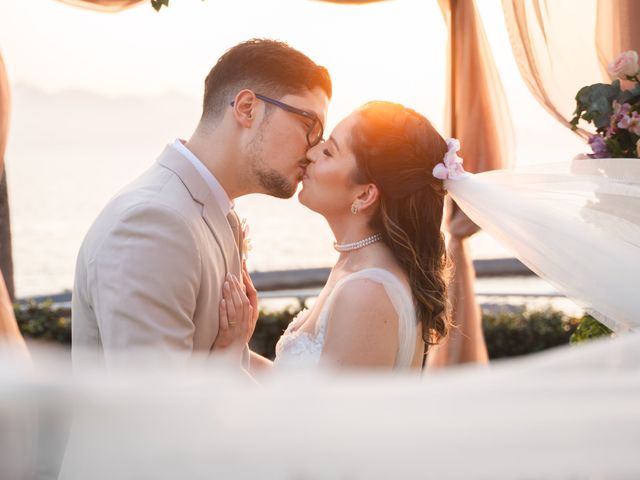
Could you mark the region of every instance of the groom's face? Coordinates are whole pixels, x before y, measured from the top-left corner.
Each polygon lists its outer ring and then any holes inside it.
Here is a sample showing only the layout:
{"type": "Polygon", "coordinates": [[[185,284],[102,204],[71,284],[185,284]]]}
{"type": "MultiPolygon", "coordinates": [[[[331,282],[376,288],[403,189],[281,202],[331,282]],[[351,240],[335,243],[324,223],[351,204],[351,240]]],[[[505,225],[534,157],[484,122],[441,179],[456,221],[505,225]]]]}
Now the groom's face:
{"type": "MultiPolygon", "coordinates": [[[[260,190],[264,193],[281,198],[289,198],[295,194],[297,187],[303,176],[308,162],[306,156],[309,145],[307,138],[307,134],[312,123],[308,118],[283,109],[275,105],[265,103],[262,107],[270,109],[258,127],[256,134],[249,147],[249,163],[251,171],[259,185],[260,190]]],[[[318,88],[303,94],[287,95],[277,100],[290,106],[316,115],[324,125],[326,121],[329,100],[325,92],[318,88]]]]}

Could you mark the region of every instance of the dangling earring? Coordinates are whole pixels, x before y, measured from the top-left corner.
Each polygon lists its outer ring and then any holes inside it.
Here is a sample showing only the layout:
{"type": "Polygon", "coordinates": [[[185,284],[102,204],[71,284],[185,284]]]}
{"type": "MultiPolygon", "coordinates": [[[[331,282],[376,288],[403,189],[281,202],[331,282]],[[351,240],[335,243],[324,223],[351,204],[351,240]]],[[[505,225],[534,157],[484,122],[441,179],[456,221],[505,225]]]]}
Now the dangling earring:
{"type": "Polygon", "coordinates": [[[353,214],[357,214],[358,212],[358,208],[354,202],[351,207],[351,211],[353,214]]]}

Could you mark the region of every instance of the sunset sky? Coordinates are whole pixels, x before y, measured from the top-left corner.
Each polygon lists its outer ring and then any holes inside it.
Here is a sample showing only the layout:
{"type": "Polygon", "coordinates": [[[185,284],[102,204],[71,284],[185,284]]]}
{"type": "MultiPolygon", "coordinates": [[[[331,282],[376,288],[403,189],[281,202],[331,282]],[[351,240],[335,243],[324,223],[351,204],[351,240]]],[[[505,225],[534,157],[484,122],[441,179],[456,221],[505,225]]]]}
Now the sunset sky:
{"type": "MultiPolygon", "coordinates": [[[[397,101],[411,106],[429,116],[436,126],[442,126],[444,101],[446,29],[436,1],[400,0],[376,3],[364,6],[335,5],[309,0],[240,0],[223,2],[214,0],[172,0],[170,8],[157,13],[147,3],[117,14],[104,14],[71,7],[53,0],[0,1],[0,50],[4,56],[12,85],[27,84],[49,92],[72,88],[110,95],[133,94],[143,96],[173,90],[199,99],[204,77],[217,58],[229,47],[250,37],[269,37],[284,40],[330,69],[334,82],[335,94],[330,112],[329,127],[359,104],[374,98],[397,101]]],[[[478,0],[479,6],[509,100],[518,139],[526,141],[530,131],[538,132],[551,140],[558,155],[572,155],[583,146],[573,135],[561,128],[539,107],[522,82],[510,49],[500,2],[496,0],[478,0]]],[[[533,152],[525,151],[524,157],[529,158],[533,152]]]]}

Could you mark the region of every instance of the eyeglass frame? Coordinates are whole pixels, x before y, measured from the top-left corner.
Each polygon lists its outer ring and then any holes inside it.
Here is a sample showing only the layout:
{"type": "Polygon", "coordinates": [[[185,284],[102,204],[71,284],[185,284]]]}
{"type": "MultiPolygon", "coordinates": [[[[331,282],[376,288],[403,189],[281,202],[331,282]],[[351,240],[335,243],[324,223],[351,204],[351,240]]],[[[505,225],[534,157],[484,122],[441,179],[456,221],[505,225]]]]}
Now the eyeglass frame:
{"type": "MultiPolygon", "coordinates": [[[[260,94],[255,93],[255,97],[267,103],[272,104],[284,110],[304,117],[313,121],[307,132],[306,137],[308,145],[310,148],[315,146],[322,141],[324,132],[324,126],[318,115],[313,112],[311,112],[294,107],[285,103],[260,94]],[[311,142],[309,137],[316,126],[316,124],[320,124],[320,129],[318,137],[315,142],[311,142]]],[[[235,102],[234,100],[229,105],[234,106],[235,102]]]]}

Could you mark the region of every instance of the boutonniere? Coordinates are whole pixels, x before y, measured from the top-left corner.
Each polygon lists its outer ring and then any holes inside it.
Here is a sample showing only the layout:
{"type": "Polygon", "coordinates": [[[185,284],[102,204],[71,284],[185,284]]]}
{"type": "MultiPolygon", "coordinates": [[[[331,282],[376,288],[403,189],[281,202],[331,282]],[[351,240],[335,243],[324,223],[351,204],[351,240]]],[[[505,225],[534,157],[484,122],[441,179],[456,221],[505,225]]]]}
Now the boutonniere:
{"type": "Polygon", "coordinates": [[[241,221],[242,243],[242,250],[241,254],[243,259],[246,260],[248,256],[248,252],[252,249],[250,234],[250,228],[245,217],[241,221]]]}

